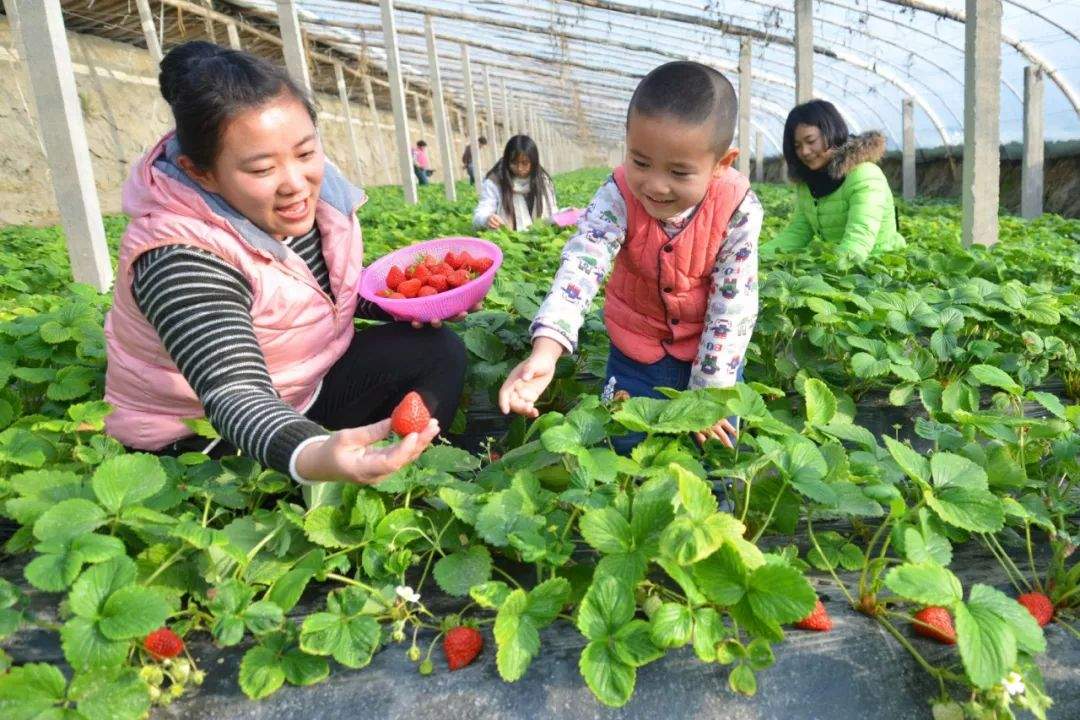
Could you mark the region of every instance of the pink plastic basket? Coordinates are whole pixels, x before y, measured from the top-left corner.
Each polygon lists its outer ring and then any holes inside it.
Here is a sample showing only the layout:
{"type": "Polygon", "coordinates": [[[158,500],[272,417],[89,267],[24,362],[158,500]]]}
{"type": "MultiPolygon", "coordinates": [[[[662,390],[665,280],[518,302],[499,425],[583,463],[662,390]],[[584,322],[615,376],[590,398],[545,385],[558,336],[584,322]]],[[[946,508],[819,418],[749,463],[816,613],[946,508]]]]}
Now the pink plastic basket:
{"type": "Polygon", "coordinates": [[[502,250],[492,242],[472,237],[445,237],[422,242],[399,249],[380,258],[363,270],[358,291],[361,297],[375,304],[399,320],[427,322],[446,319],[467,311],[481,301],[489,290],[502,261],[502,250]],[[386,289],[386,277],[392,266],[396,265],[404,269],[427,255],[433,255],[441,261],[447,252],[459,253],[465,251],[475,258],[489,258],[493,260],[492,266],[479,277],[460,287],[427,297],[406,299],[391,299],[378,296],[377,292],[386,289]]]}
{"type": "Polygon", "coordinates": [[[553,215],[552,219],[555,224],[560,227],[566,227],[576,225],[585,211],[579,208],[568,208],[553,215]]]}

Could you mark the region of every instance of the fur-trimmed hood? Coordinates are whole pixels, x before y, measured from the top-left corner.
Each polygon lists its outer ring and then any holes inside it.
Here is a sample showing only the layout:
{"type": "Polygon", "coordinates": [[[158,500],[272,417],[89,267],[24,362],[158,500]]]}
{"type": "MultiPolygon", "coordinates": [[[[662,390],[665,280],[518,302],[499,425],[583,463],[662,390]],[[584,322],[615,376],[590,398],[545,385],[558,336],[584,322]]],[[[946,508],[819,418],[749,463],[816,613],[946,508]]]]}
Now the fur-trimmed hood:
{"type": "Polygon", "coordinates": [[[885,153],[885,136],[879,131],[869,131],[861,134],[852,136],[842,145],[835,150],[829,165],[829,174],[835,179],[840,180],[844,178],[858,165],[864,162],[870,162],[877,163],[885,153]]]}

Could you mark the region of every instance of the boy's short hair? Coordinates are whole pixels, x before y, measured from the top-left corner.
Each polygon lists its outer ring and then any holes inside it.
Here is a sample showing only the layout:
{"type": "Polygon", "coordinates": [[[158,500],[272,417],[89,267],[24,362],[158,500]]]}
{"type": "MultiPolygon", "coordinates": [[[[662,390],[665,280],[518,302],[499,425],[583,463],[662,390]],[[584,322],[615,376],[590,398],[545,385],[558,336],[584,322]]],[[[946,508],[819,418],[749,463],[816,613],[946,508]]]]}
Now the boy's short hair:
{"type": "Polygon", "coordinates": [[[719,156],[728,151],[733,140],[738,109],[738,100],[732,84],[722,73],[708,66],[693,61],[675,61],[656,67],[640,81],[631,98],[627,114],[627,124],[635,112],[648,117],[668,115],[686,123],[699,124],[710,121],[714,123],[714,150],[719,156]]]}

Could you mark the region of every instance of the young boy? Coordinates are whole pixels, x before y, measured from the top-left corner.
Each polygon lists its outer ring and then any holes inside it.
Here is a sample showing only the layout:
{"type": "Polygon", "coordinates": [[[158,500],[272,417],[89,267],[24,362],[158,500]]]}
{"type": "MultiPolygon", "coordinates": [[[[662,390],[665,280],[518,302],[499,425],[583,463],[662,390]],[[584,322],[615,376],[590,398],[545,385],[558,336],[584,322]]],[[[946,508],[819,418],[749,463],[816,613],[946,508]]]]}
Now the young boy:
{"type": "MultiPolygon", "coordinates": [[[[556,360],[576,347],[577,335],[589,306],[610,271],[604,314],[612,345],[607,368],[607,388],[637,396],[661,397],[654,388],[730,387],[738,380],[757,315],[757,256],[763,211],[746,178],[731,167],[739,152],[732,145],[738,100],[730,83],[721,73],[700,63],[679,61],[660,66],[645,77],[634,92],[627,112],[626,160],[597,192],[579,223],[578,233],[567,242],[552,288],[532,323],[533,348],[529,357],[512,370],[499,392],[500,409],[536,418],[535,403],[553,378],[556,360]]],[[[731,448],[737,438],[736,419],[725,419],[697,437],[700,443],[712,437],[731,448]]],[[[616,438],[615,448],[625,453],[642,437],[616,438]]]]}

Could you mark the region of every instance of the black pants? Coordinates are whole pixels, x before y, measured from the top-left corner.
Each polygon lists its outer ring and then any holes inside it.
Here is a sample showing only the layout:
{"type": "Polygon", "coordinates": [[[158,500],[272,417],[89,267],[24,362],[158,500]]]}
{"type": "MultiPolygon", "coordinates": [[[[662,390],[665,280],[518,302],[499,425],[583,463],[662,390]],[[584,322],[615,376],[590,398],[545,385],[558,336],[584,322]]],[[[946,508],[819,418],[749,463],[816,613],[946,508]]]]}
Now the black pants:
{"type": "MultiPolygon", "coordinates": [[[[358,427],[386,419],[405,394],[413,390],[419,393],[445,433],[450,429],[463,389],[467,359],[463,342],[453,330],[427,327],[418,330],[405,323],[388,323],[357,331],[348,349],[326,374],[316,401],[304,415],[330,430],[358,427]]],[[[213,459],[236,453],[236,448],[223,439],[207,450],[208,440],[194,437],[181,440],[160,452],[164,454],[206,451],[213,459]]]]}

